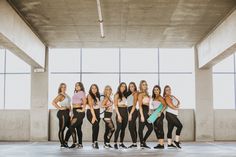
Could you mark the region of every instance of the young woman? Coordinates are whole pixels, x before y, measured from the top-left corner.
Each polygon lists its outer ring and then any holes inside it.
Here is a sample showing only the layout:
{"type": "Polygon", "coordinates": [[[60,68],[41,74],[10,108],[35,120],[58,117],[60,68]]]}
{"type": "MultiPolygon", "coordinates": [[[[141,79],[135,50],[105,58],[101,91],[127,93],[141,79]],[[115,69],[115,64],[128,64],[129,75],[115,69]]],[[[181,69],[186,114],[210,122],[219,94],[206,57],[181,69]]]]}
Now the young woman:
{"type": "Polygon", "coordinates": [[[66,85],[65,83],[61,83],[58,89],[58,96],[53,100],[52,105],[58,109],[57,116],[59,120],[59,129],[58,136],[61,144],[61,148],[67,148],[68,146],[66,142],[65,143],[64,134],[65,128],[67,127],[69,128],[70,121],[70,117],[69,115],[71,108],[71,99],[66,93],[66,85]]]}
{"type": "Polygon", "coordinates": [[[127,148],[137,148],[137,131],[136,122],[138,115],[138,109],[137,111],[136,107],[138,96],[137,87],[135,83],[134,82],[130,82],[128,88],[127,100],[129,116],[128,115],[129,125],[129,129],[132,140],[132,143],[134,143],[127,148]]]}
{"type": "MultiPolygon", "coordinates": [[[[84,87],[82,83],[81,82],[77,82],[75,85],[74,96],[73,94],[72,100],[72,104],[73,110],[71,118],[70,130],[67,131],[65,140],[67,143],[71,135],[72,133],[72,135],[75,134],[75,129],[77,130],[78,142],[78,148],[83,148],[82,141],[83,134],[82,133],[82,128],[83,120],[85,116],[86,98],[84,87]]],[[[69,148],[75,148],[76,146],[76,136],[74,135],[73,138],[73,143],[71,147],[69,148]]]]}
{"type": "Polygon", "coordinates": [[[87,118],[92,125],[92,147],[96,149],[99,149],[98,142],[99,129],[100,117],[100,95],[98,86],[96,84],[92,84],[89,91],[88,98],[87,96],[88,101],[88,105],[89,107],[87,111],[87,118]]]}
{"type": "Polygon", "coordinates": [[[163,95],[165,98],[166,102],[168,106],[166,110],[166,117],[168,124],[168,131],[167,135],[168,141],[168,148],[171,148],[176,147],[181,148],[180,143],[180,134],[183,126],[182,125],[177,116],[178,116],[178,113],[180,102],[175,96],[171,95],[171,87],[167,85],[164,89],[164,93],[163,95]],[[172,132],[174,127],[177,127],[175,140],[173,146],[172,139],[172,132]]]}
{"type": "Polygon", "coordinates": [[[143,148],[149,148],[150,150],[150,147],[146,145],[146,141],[150,135],[153,129],[153,125],[147,121],[150,112],[149,111],[150,97],[148,93],[148,86],[146,81],[145,80],[141,80],[139,88],[140,88],[140,92],[138,96],[139,110],[139,129],[140,147],[143,148]],[[148,130],[147,131],[144,137],[143,138],[143,134],[144,128],[146,126],[148,130]]]}
{"type": "Polygon", "coordinates": [[[117,149],[118,149],[117,141],[120,133],[120,142],[119,147],[122,148],[126,149],[127,148],[123,143],[124,138],[125,134],[125,130],[127,126],[128,120],[127,100],[126,97],[127,91],[127,87],[126,83],[122,82],[120,84],[114,97],[114,103],[116,114],[116,128],[114,140],[114,148],[117,149]]]}
{"type": "Polygon", "coordinates": [[[166,107],[166,103],[162,96],[160,95],[161,93],[161,89],[159,85],[155,85],[153,88],[152,93],[152,109],[155,111],[161,104],[163,107],[157,118],[154,123],[154,129],[156,136],[159,141],[159,144],[153,148],[156,149],[164,149],[164,131],[163,127],[164,113],[166,107]]]}
{"type": "Polygon", "coordinates": [[[112,120],[113,104],[113,102],[111,98],[112,90],[112,88],[111,87],[107,85],[104,90],[103,96],[101,96],[103,99],[101,103],[103,108],[104,108],[104,116],[103,121],[105,122],[105,126],[104,141],[104,148],[112,148],[112,146],[110,144],[110,140],[115,130],[114,124],[112,120]]]}

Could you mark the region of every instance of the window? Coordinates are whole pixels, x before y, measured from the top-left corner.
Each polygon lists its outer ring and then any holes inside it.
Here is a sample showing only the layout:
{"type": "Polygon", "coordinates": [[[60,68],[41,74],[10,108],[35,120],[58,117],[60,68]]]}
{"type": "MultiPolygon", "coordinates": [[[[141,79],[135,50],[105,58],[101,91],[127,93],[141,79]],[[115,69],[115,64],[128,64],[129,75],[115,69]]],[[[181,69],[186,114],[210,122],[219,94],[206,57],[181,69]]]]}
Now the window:
{"type": "Polygon", "coordinates": [[[0,109],[4,109],[4,75],[2,74],[0,74],[0,109]]]}
{"type": "Polygon", "coordinates": [[[5,64],[4,66],[5,58],[5,49],[0,49],[0,74],[3,74],[4,72],[5,64]]]}

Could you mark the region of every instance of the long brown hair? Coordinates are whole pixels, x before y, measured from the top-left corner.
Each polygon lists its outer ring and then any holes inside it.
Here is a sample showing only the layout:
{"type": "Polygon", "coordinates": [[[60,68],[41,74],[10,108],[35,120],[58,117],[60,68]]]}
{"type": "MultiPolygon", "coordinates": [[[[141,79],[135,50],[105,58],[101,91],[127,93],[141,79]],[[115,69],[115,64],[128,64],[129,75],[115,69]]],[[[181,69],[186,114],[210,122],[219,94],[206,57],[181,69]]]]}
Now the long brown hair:
{"type": "Polygon", "coordinates": [[[76,82],[74,92],[75,93],[79,92],[76,90],[76,85],[79,85],[81,89],[81,91],[85,92],[84,86],[82,82],[76,82]]]}
{"type": "Polygon", "coordinates": [[[160,93],[158,94],[161,95],[161,87],[159,85],[155,85],[153,88],[152,93],[152,99],[155,100],[156,96],[155,91],[154,93],[155,88],[158,88],[160,93]]]}
{"type": "Polygon", "coordinates": [[[166,95],[166,89],[169,88],[171,89],[172,88],[168,85],[167,84],[164,88],[163,95],[164,98],[166,95]]]}
{"type": "Polygon", "coordinates": [[[64,83],[60,83],[59,87],[58,88],[58,94],[60,94],[61,93],[61,89],[63,85],[66,86],[66,84],[64,83]]]}
{"type": "Polygon", "coordinates": [[[90,87],[89,93],[92,98],[96,104],[97,102],[96,96],[99,100],[100,102],[100,94],[99,89],[97,84],[92,84],[90,87]],[[97,93],[93,94],[92,89],[93,86],[95,86],[97,90],[97,93]]]}

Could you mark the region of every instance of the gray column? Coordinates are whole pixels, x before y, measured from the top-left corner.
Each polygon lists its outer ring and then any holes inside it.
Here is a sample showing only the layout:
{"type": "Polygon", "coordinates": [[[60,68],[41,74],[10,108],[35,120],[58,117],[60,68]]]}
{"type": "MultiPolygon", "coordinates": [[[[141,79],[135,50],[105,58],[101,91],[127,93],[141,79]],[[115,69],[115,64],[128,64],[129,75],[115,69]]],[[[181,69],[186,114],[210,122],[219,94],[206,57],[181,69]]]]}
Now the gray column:
{"type": "Polygon", "coordinates": [[[48,97],[48,50],[46,50],[45,59],[45,72],[37,73],[35,73],[33,68],[32,67],[31,74],[31,102],[30,121],[30,140],[33,141],[48,141],[49,137],[48,136],[49,128],[49,124],[48,97]]]}
{"type": "Polygon", "coordinates": [[[212,68],[206,69],[199,69],[198,62],[198,57],[197,48],[195,48],[195,91],[196,99],[195,120],[195,128],[196,130],[195,135],[196,141],[213,141],[214,139],[214,118],[213,99],[213,89],[212,72],[212,68]]]}

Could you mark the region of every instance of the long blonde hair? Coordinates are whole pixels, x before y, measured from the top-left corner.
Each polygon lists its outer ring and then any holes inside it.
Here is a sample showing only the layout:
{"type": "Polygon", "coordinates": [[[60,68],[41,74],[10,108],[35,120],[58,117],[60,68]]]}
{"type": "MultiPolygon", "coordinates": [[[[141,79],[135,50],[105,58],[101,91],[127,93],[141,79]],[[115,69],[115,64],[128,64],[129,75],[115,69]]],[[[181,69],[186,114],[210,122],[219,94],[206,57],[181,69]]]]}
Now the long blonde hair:
{"type": "Polygon", "coordinates": [[[148,89],[147,87],[147,90],[145,91],[142,90],[142,84],[145,83],[147,84],[147,81],[145,80],[141,80],[139,86],[140,93],[145,92],[147,96],[149,96],[148,89]]]}
{"type": "Polygon", "coordinates": [[[66,84],[64,83],[60,83],[59,87],[58,88],[58,94],[60,94],[61,93],[61,89],[63,85],[66,86],[66,84]]]}
{"type": "MultiPolygon", "coordinates": [[[[104,96],[107,96],[106,90],[108,87],[111,91],[112,92],[112,89],[110,85],[106,85],[104,89],[104,93],[103,91],[104,96]]],[[[112,93],[110,94],[112,95],[112,93]]]]}

